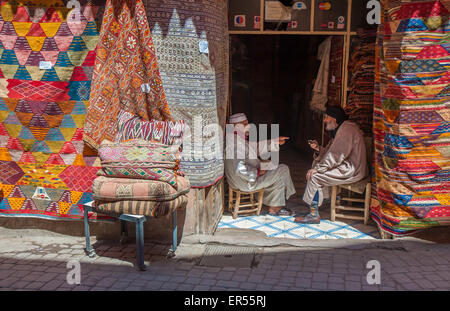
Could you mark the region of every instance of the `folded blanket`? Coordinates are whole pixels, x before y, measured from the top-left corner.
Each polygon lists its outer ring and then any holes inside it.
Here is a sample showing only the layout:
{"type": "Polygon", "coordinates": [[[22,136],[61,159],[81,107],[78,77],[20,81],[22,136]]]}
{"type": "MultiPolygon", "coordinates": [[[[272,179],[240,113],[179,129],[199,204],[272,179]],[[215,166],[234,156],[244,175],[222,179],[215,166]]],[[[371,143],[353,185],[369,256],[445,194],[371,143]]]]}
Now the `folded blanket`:
{"type": "Polygon", "coordinates": [[[180,145],[168,145],[136,139],[137,140],[130,140],[126,142],[117,142],[103,141],[99,149],[99,155],[102,165],[112,162],[138,162],[161,163],[175,163],[179,161],[180,153],[180,145]]]}
{"type": "Polygon", "coordinates": [[[176,189],[165,182],[134,179],[112,178],[101,176],[95,179],[93,183],[93,199],[100,201],[136,200],[155,201],[169,201],[174,199],[181,195],[188,193],[190,189],[190,185],[187,179],[182,177],[178,177],[177,182],[177,189],[176,189]]]}
{"type": "Polygon", "coordinates": [[[148,180],[165,181],[177,189],[177,176],[185,176],[179,169],[180,145],[175,145],[167,146],[159,143],[149,142],[141,140],[132,140],[127,142],[114,142],[104,141],[100,146],[99,153],[102,169],[97,172],[97,176],[103,176],[132,179],[144,179],[148,180]]]}
{"type": "Polygon", "coordinates": [[[123,201],[109,202],[95,201],[95,204],[93,206],[93,210],[97,212],[114,216],[125,214],[141,215],[153,217],[157,218],[158,217],[165,216],[170,214],[178,208],[183,208],[187,205],[188,201],[187,195],[181,195],[173,200],[167,201],[135,201],[127,200],[123,201]]]}
{"type": "Polygon", "coordinates": [[[183,120],[177,121],[166,121],[154,120],[146,121],[126,111],[120,111],[118,118],[118,130],[116,138],[116,141],[121,142],[133,139],[142,139],[148,141],[155,141],[166,145],[181,144],[185,127],[185,123],[183,120]]]}

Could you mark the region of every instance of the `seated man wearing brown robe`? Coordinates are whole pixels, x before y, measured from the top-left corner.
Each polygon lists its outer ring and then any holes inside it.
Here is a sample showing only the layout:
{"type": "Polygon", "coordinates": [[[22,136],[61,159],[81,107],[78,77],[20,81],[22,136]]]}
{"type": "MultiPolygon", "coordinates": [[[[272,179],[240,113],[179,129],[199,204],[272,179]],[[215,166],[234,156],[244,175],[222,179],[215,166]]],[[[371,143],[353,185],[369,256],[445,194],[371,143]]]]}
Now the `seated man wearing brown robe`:
{"type": "Polygon", "coordinates": [[[326,130],[332,132],[332,139],[328,145],[324,148],[319,147],[316,141],[310,143],[311,148],[319,152],[319,154],[313,163],[312,167],[306,175],[307,183],[303,199],[310,207],[310,213],[303,217],[296,217],[295,221],[299,223],[308,224],[320,224],[320,218],[318,209],[322,204],[324,199],[329,198],[329,187],[335,185],[355,183],[361,180],[367,176],[368,170],[366,160],[366,149],[363,134],[358,125],[351,121],[347,120],[347,116],[342,108],[338,107],[327,107],[324,120],[326,124],[326,130]]]}

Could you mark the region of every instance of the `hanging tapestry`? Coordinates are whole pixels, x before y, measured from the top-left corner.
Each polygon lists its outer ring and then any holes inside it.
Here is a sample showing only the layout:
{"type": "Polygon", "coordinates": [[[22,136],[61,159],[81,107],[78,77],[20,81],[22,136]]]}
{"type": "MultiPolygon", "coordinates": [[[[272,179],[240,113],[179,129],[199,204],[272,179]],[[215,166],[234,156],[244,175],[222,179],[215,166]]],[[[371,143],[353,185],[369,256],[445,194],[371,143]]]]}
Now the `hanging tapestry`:
{"type": "Polygon", "coordinates": [[[342,73],[343,49],[344,41],[343,36],[333,36],[331,40],[331,48],[329,64],[328,90],[327,93],[328,105],[333,106],[341,106],[342,80],[342,73]]]}
{"type": "Polygon", "coordinates": [[[152,34],[161,75],[171,113],[177,119],[185,120],[190,131],[185,132],[183,155],[180,165],[182,171],[186,173],[193,188],[205,187],[213,184],[223,176],[223,160],[216,153],[222,154],[222,150],[214,149],[217,137],[222,136],[214,125],[224,126],[228,92],[228,65],[229,59],[227,13],[227,1],[223,0],[204,1],[176,0],[144,0],[147,10],[147,16],[152,30],[152,34]]]}
{"type": "Polygon", "coordinates": [[[383,21],[378,31],[374,114],[373,118],[375,147],[375,161],[376,197],[372,201],[371,213],[374,220],[387,232],[398,235],[410,233],[415,230],[450,224],[450,164],[449,160],[450,112],[448,104],[450,100],[450,45],[449,41],[450,27],[449,15],[450,1],[411,1],[405,2],[385,0],[383,21]]]}
{"type": "Polygon", "coordinates": [[[104,9],[88,2],[79,6],[60,0],[47,1],[41,0],[1,1],[0,10],[0,183],[4,198],[0,203],[0,216],[17,216],[40,217],[51,219],[79,219],[83,217],[83,204],[93,200],[91,190],[99,164],[97,157],[86,152],[82,139],[83,135],[83,126],[89,101],[92,72],[96,55],[95,50],[99,35],[97,26],[104,9]]]}
{"type": "Polygon", "coordinates": [[[161,120],[171,120],[170,114],[161,80],[155,55],[155,51],[142,0],[107,0],[100,35],[92,82],[91,104],[88,109],[84,129],[85,133],[84,140],[96,150],[104,138],[114,142],[117,131],[117,117],[121,110],[132,113],[146,120],[152,119],[161,120]]]}
{"type": "Polygon", "coordinates": [[[375,51],[376,29],[360,29],[357,36],[353,37],[350,60],[348,65],[349,83],[348,89],[349,93],[348,100],[345,109],[346,113],[349,115],[349,119],[357,123],[366,136],[372,137],[374,91],[375,75],[375,51]]]}

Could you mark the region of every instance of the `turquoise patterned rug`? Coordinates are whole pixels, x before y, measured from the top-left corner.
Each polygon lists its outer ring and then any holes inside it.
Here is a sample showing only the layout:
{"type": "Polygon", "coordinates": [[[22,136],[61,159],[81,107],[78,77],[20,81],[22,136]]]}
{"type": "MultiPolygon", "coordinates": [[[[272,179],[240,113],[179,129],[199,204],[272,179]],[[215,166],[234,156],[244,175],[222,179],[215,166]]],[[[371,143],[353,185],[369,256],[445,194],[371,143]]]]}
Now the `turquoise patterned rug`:
{"type": "Polygon", "coordinates": [[[364,225],[364,223],[353,221],[349,223],[345,223],[340,221],[333,222],[326,219],[322,219],[320,224],[316,225],[306,225],[295,223],[293,217],[283,216],[285,217],[267,215],[240,217],[234,219],[229,215],[224,215],[219,223],[218,228],[227,228],[250,229],[264,232],[268,237],[302,239],[380,239],[379,234],[376,227],[364,225]]]}

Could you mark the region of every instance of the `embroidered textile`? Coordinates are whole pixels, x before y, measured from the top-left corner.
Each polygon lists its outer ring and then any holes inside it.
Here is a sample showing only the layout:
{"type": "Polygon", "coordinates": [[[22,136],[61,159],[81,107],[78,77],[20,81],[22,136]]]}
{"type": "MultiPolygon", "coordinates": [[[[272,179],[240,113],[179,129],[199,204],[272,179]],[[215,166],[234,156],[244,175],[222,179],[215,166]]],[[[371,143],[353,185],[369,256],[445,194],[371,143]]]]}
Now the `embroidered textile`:
{"type": "Polygon", "coordinates": [[[107,0],[100,35],[92,82],[91,102],[84,126],[85,134],[83,139],[96,150],[104,139],[114,141],[117,131],[117,117],[121,109],[139,116],[144,119],[171,120],[170,114],[159,72],[153,43],[142,0],[107,0]]]}
{"type": "Polygon", "coordinates": [[[185,208],[188,202],[187,195],[179,195],[176,199],[168,201],[139,201],[135,200],[131,201],[127,200],[112,202],[108,202],[96,201],[93,207],[94,210],[100,213],[105,213],[109,215],[113,215],[128,214],[149,216],[155,218],[164,216],[169,215],[178,208],[180,209],[185,208]]]}
{"type": "Polygon", "coordinates": [[[126,141],[132,139],[142,139],[148,141],[152,141],[159,142],[166,145],[171,145],[175,144],[179,145],[182,144],[183,135],[185,128],[185,121],[164,121],[154,120],[146,121],[130,113],[124,112],[119,113],[118,122],[118,131],[116,139],[117,142],[126,141]]]}
{"type": "Polygon", "coordinates": [[[134,200],[157,201],[169,201],[174,199],[181,195],[189,192],[190,188],[189,181],[185,178],[178,176],[177,181],[178,189],[175,189],[165,182],[118,178],[109,178],[101,176],[95,179],[93,183],[93,195],[95,200],[102,201],[134,200]]]}
{"type": "Polygon", "coordinates": [[[147,15],[151,28],[162,79],[171,112],[176,119],[185,120],[190,129],[185,135],[185,141],[190,142],[191,149],[185,143],[180,166],[189,178],[193,187],[205,187],[213,184],[222,177],[224,172],[223,161],[218,155],[222,155],[221,145],[215,149],[209,147],[218,144],[217,138],[222,136],[215,125],[220,125],[224,127],[228,94],[228,68],[229,58],[227,14],[227,0],[200,1],[180,0],[144,0],[147,10],[147,15]]]}
{"type": "Polygon", "coordinates": [[[102,165],[108,165],[115,162],[126,162],[149,163],[154,163],[155,165],[162,164],[169,164],[173,167],[175,167],[180,158],[180,150],[178,145],[164,145],[157,143],[149,142],[141,140],[129,140],[131,141],[115,143],[104,141],[100,146],[99,151],[99,155],[102,165]]]}
{"type": "Polygon", "coordinates": [[[118,143],[103,142],[99,148],[99,153],[102,169],[96,173],[100,176],[104,176],[120,178],[132,178],[153,180],[166,182],[177,189],[177,175],[184,175],[179,169],[179,147],[175,145],[170,146],[138,140],[133,140],[128,142],[118,143]]]}

